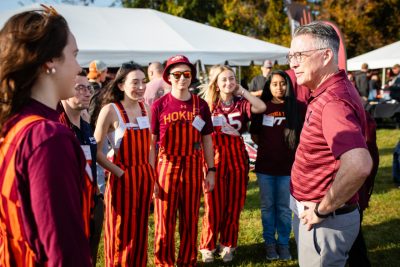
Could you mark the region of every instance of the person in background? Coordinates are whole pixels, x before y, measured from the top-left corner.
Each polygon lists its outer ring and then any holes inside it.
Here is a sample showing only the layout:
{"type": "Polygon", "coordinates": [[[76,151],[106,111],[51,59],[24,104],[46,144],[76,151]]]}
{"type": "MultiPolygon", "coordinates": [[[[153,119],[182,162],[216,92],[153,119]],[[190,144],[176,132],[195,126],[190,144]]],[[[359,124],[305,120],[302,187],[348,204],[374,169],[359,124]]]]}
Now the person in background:
{"type": "Polygon", "coordinates": [[[347,77],[354,87],[355,88],[357,89],[357,87],[354,75],[352,72],[348,72],[347,75],[347,77]]]}
{"type": "Polygon", "coordinates": [[[107,77],[108,69],[106,63],[100,60],[93,60],[89,65],[89,72],[87,75],[89,82],[93,87],[95,91],[90,101],[88,110],[90,117],[90,122],[93,132],[95,129],[96,123],[98,115],[100,111],[104,92],[103,87],[107,77]]]}
{"type": "Polygon", "coordinates": [[[369,201],[373,192],[374,184],[379,165],[379,152],[376,141],[376,128],[377,126],[375,121],[369,113],[365,111],[367,122],[366,140],[367,146],[372,158],[373,164],[372,170],[371,172],[358,192],[359,197],[360,223],[360,229],[357,237],[349,253],[348,263],[349,267],[371,267],[367,252],[367,248],[364,237],[362,231],[362,226],[363,214],[366,209],[369,205],[369,201]]]}
{"type": "Polygon", "coordinates": [[[146,84],[146,90],[144,96],[145,103],[149,106],[151,106],[155,100],[159,98],[164,95],[164,90],[169,87],[169,85],[165,83],[162,77],[163,72],[164,68],[160,62],[153,62],[149,64],[148,69],[148,76],[150,81],[146,84]]]}
{"type": "Polygon", "coordinates": [[[253,96],[261,96],[262,92],[268,76],[273,68],[273,64],[271,60],[265,60],[262,66],[261,65],[261,70],[262,74],[260,75],[255,76],[251,81],[249,85],[249,90],[253,96]]]}
{"type": "Polygon", "coordinates": [[[295,152],[298,144],[301,128],[301,116],[298,111],[297,101],[290,78],[284,71],[278,70],[274,70],[270,75],[265,85],[261,99],[267,105],[267,110],[261,115],[255,115],[251,125],[250,131],[252,138],[258,146],[255,170],[260,190],[261,206],[261,214],[266,252],[266,258],[269,260],[281,259],[282,260],[290,260],[291,256],[289,248],[289,238],[291,230],[292,213],[289,206],[290,190],[290,173],[294,159],[295,152]]]}
{"type": "Polygon", "coordinates": [[[0,32],[0,94],[1,98],[0,121],[0,187],[2,192],[0,206],[0,265],[7,267],[42,266],[72,266],[87,267],[91,266],[89,243],[85,233],[81,197],[85,194],[84,177],[86,161],[78,141],[71,131],[59,122],[59,114],[56,109],[60,101],[74,96],[74,79],[81,69],[76,59],[78,49],[74,36],[71,32],[66,21],[54,8],[43,6],[43,9],[27,11],[14,15],[6,21],[0,32]]]}
{"type": "Polygon", "coordinates": [[[393,99],[395,99],[400,102],[400,66],[399,64],[395,64],[392,69],[393,77],[389,83],[388,82],[390,93],[390,97],[393,99]]]}
{"type": "Polygon", "coordinates": [[[298,27],[293,36],[288,56],[288,60],[296,75],[298,84],[306,86],[312,93],[307,110],[305,120],[291,173],[290,189],[291,193],[291,207],[295,214],[293,221],[293,228],[297,244],[300,266],[345,266],[348,253],[359,232],[360,216],[358,209],[358,191],[372,170],[372,160],[366,144],[366,130],[367,124],[363,106],[356,90],[347,78],[345,71],[338,69],[339,38],[335,30],[322,22],[317,21],[298,27]]]}
{"type": "Polygon", "coordinates": [[[146,78],[143,69],[134,62],[123,63],[115,78],[107,87],[104,99],[104,105],[99,115],[94,136],[98,144],[97,157],[99,164],[111,173],[108,180],[105,195],[105,221],[104,232],[105,266],[147,266],[148,222],[150,203],[152,197],[155,178],[154,163],[155,153],[154,148],[151,144],[150,115],[148,107],[143,103],[143,97],[146,87],[146,78]],[[114,153],[112,162],[107,159],[101,149],[107,137],[114,153]]]}
{"type": "Polygon", "coordinates": [[[361,70],[356,74],[355,78],[356,84],[356,88],[358,91],[361,97],[365,100],[367,100],[369,93],[369,86],[368,65],[367,63],[363,63],[361,66],[361,70]]]}
{"type": "Polygon", "coordinates": [[[205,211],[202,224],[200,247],[203,262],[213,262],[217,244],[219,240],[219,254],[224,262],[229,262],[233,260],[233,254],[237,246],[240,214],[244,206],[247,188],[249,167],[248,156],[241,134],[247,130],[247,125],[251,118],[251,113],[263,113],[266,108],[265,104],[258,98],[252,95],[238,84],[233,69],[228,66],[219,65],[212,68],[209,85],[202,89],[202,93],[211,111],[214,130],[213,134],[214,160],[216,171],[216,182],[213,191],[204,194],[205,211]]]}
{"type": "MultiPolygon", "coordinates": [[[[102,103],[105,90],[103,89],[108,73],[108,69],[106,63],[100,60],[95,60],[89,63],[89,72],[87,75],[89,82],[94,88],[94,93],[91,98],[88,109],[89,120],[93,133],[95,130],[96,124],[99,113],[102,107],[102,103]]],[[[97,182],[102,196],[104,193],[106,181],[105,180],[105,173],[103,168],[97,163],[97,182]]],[[[104,142],[103,152],[107,154],[108,148],[108,142],[104,142]]]]}
{"type": "Polygon", "coordinates": [[[368,100],[373,100],[377,99],[380,95],[381,83],[378,75],[376,74],[372,74],[370,79],[369,82],[369,93],[368,100]]]}
{"type": "Polygon", "coordinates": [[[165,95],[153,103],[151,128],[153,133],[152,140],[154,147],[158,142],[159,148],[157,168],[158,172],[159,196],[155,198],[154,209],[155,233],[155,266],[175,266],[175,243],[174,239],[177,213],[179,210],[179,225],[180,243],[177,266],[196,266],[197,260],[197,231],[202,183],[205,193],[213,190],[215,172],[213,147],[211,134],[213,130],[210,111],[205,101],[197,96],[189,92],[189,88],[192,78],[196,76],[196,69],[184,55],[177,55],[168,59],[163,75],[164,81],[172,86],[171,92],[165,95]],[[203,174],[205,166],[207,168],[206,175],[203,174]]]}
{"type": "Polygon", "coordinates": [[[82,71],[75,79],[75,92],[74,96],[66,100],[62,100],[60,108],[61,112],[60,118],[60,122],[70,128],[78,139],[85,156],[87,162],[85,179],[86,191],[82,198],[85,205],[84,211],[85,227],[85,231],[89,238],[92,260],[92,266],[96,267],[97,253],[103,225],[104,213],[104,206],[103,199],[99,196],[100,192],[97,186],[97,177],[96,162],[97,144],[89,123],[83,119],[81,115],[83,111],[87,109],[89,105],[90,99],[94,92],[93,86],[88,81],[86,77],[86,72],[82,71]]]}

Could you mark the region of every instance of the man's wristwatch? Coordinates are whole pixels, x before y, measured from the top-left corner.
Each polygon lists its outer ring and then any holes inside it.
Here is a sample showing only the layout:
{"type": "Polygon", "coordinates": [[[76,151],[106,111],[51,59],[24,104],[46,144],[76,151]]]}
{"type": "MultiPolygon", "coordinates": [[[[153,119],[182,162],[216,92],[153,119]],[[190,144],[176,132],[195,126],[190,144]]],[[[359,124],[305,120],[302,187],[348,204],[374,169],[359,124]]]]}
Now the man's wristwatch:
{"type": "Polygon", "coordinates": [[[216,167],[210,167],[207,169],[207,173],[211,171],[214,172],[216,172],[216,167]]]}
{"type": "Polygon", "coordinates": [[[320,202],[316,204],[314,211],[315,215],[319,218],[324,219],[329,218],[327,217],[331,216],[332,213],[324,214],[319,213],[318,209],[320,202]]]}

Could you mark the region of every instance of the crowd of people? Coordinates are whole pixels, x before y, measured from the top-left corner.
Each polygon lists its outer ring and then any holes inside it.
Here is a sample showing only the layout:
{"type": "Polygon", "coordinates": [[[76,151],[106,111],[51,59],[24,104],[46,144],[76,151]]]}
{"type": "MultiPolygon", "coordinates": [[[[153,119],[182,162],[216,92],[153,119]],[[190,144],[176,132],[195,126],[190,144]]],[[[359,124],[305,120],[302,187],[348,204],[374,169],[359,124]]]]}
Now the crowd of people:
{"type": "Polygon", "coordinates": [[[169,57],[164,67],[160,62],[151,62],[147,68],[148,84],[144,68],[132,61],[122,64],[113,78],[106,84],[107,64],[97,59],[89,64],[89,73],[84,72],[77,62],[78,47],[65,19],[52,8],[44,6],[41,10],[26,11],[10,18],[0,32],[0,81],[1,87],[0,134],[0,266],[95,266],[101,233],[104,232],[105,266],[147,266],[148,237],[150,206],[154,202],[154,257],[156,266],[196,266],[199,250],[203,262],[213,262],[217,254],[225,262],[232,262],[238,247],[239,219],[245,203],[249,172],[249,162],[242,135],[249,130],[254,141],[258,146],[255,170],[260,191],[261,217],[266,259],[292,260],[289,238],[292,228],[295,236],[300,266],[345,266],[352,249],[350,266],[355,266],[364,260],[365,266],[369,264],[360,226],[361,220],[358,203],[372,192],[365,182],[376,174],[377,160],[371,151],[375,150],[373,122],[368,121],[358,92],[343,70],[338,69],[339,36],[331,26],[318,22],[301,26],[295,31],[287,58],[291,71],[273,69],[272,61],[266,60],[262,67],[263,74],[252,82],[249,92],[238,83],[234,70],[226,65],[213,65],[209,71],[209,81],[201,86],[198,95],[193,88],[197,69],[183,54],[169,57]],[[202,194],[204,198],[204,212],[198,245],[200,207],[202,194]],[[179,251],[175,260],[175,230],[179,218],[179,251]]]}

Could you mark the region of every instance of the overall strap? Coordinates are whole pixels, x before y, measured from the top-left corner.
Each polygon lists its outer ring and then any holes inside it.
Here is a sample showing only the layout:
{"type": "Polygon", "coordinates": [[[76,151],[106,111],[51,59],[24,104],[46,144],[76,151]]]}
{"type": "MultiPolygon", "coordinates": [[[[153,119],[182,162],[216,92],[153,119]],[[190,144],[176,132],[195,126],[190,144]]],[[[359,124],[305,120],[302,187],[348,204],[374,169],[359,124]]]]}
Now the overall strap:
{"type": "MultiPolygon", "coordinates": [[[[41,116],[33,115],[26,117],[19,121],[10,129],[6,135],[3,140],[0,140],[0,149],[1,153],[0,154],[0,162],[3,162],[6,151],[7,151],[14,140],[21,131],[25,129],[25,127],[36,121],[43,120],[45,119],[41,116]]],[[[20,139],[21,140],[17,140],[17,143],[15,144],[16,148],[22,140],[20,139]]]]}
{"type": "Polygon", "coordinates": [[[197,95],[193,94],[192,94],[193,110],[193,118],[194,118],[198,115],[199,115],[200,110],[199,107],[199,97],[197,95]]]}
{"type": "Polygon", "coordinates": [[[142,115],[143,117],[147,116],[147,112],[145,107],[144,102],[140,101],[141,102],[138,102],[141,109],[142,115]]]}
{"type": "Polygon", "coordinates": [[[125,124],[129,123],[129,118],[126,111],[123,106],[121,102],[116,102],[115,104],[119,111],[125,124]]]}

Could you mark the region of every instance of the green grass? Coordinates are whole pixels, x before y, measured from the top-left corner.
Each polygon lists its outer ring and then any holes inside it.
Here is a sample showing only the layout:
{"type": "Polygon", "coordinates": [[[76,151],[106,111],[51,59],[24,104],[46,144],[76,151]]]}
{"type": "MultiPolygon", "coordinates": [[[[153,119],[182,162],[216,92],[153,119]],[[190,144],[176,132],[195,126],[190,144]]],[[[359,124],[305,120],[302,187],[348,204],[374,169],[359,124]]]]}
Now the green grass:
{"type": "MultiPolygon", "coordinates": [[[[372,266],[400,266],[400,189],[395,188],[393,184],[391,171],[392,169],[392,153],[396,144],[400,139],[400,130],[379,129],[377,133],[378,145],[380,153],[380,163],[373,194],[370,203],[370,207],[364,212],[363,231],[365,237],[372,266]]],[[[200,262],[200,254],[199,257],[199,266],[269,266],[273,267],[278,266],[298,266],[297,260],[287,261],[289,262],[277,261],[272,262],[265,260],[262,235],[262,231],[260,215],[258,188],[254,173],[251,173],[246,202],[244,210],[241,215],[240,224],[239,242],[236,256],[233,262],[229,264],[223,264],[222,260],[218,259],[212,264],[204,264],[200,262]]],[[[154,228],[153,217],[151,215],[149,227],[149,243],[148,256],[149,254],[148,266],[154,266],[153,247],[154,228]]],[[[104,266],[103,245],[101,242],[100,246],[97,266],[104,266]]],[[[295,259],[297,255],[295,246],[295,242],[292,233],[290,242],[292,255],[295,259]]],[[[179,242],[179,236],[176,232],[176,245],[178,248],[179,242]]],[[[203,209],[201,209],[201,216],[203,213],[203,209]]],[[[201,225],[199,221],[199,230],[201,225]]]]}

